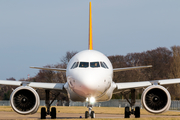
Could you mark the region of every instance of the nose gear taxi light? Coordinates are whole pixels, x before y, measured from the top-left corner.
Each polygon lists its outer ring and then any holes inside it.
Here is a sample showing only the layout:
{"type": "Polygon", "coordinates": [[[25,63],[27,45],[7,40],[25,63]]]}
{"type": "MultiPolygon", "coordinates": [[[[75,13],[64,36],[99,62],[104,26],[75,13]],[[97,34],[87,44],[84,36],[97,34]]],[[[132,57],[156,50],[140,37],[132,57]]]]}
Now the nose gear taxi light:
{"type": "Polygon", "coordinates": [[[90,98],[90,103],[95,103],[95,98],[93,97],[90,98]]]}

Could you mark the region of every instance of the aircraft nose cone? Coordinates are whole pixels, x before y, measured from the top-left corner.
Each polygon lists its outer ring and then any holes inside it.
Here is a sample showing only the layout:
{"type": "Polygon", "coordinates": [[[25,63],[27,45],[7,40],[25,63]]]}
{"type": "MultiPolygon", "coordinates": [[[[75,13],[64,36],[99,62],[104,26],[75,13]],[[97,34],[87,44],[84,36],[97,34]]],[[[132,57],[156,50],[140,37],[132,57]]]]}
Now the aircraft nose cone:
{"type": "Polygon", "coordinates": [[[89,78],[86,78],[85,80],[81,82],[81,85],[87,89],[90,90],[96,90],[98,85],[98,81],[97,83],[96,80],[92,78],[93,79],[89,78]]]}
{"type": "Polygon", "coordinates": [[[86,75],[81,76],[76,79],[76,86],[74,90],[75,91],[79,93],[83,96],[97,96],[101,94],[103,92],[100,90],[100,86],[102,85],[101,81],[103,81],[100,79],[103,79],[98,77],[98,76],[86,74],[86,75]]]}
{"type": "Polygon", "coordinates": [[[83,78],[79,80],[80,85],[84,87],[85,89],[90,90],[96,90],[98,85],[97,79],[93,78],[95,77],[90,76],[89,77],[83,78]]]}

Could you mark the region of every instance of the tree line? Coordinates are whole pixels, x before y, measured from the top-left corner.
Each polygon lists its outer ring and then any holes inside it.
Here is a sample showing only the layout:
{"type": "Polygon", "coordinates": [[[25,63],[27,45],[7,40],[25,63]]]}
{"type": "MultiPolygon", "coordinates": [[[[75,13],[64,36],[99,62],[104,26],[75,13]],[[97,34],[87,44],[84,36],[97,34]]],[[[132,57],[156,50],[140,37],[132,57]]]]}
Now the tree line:
{"type": "MultiPolygon", "coordinates": [[[[161,47],[143,52],[139,53],[130,53],[126,55],[116,55],[108,56],[108,57],[111,62],[113,66],[113,68],[119,68],[128,67],[139,66],[152,65],[153,67],[151,68],[134,70],[118,72],[114,73],[113,80],[115,82],[134,82],[139,81],[158,80],[165,79],[180,78],[180,46],[172,46],[171,49],[165,48],[166,47],[161,47]]],[[[45,70],[39,70],[39,71],[35,76],[28,79],[27,81],[35,82],[64,83],[66,82],[66,76],[64,72],[57,72],[45,70]]],[[[60,63],[53,65],[47,65],[43,67],[56,68],[66,68],[69,61],[77,52],[73,51],[71,52],[66,52],[65,56],[63,56],[60,63]]],[[[167,85],[165,86],[169,91],[173,100],[179,100],[180,98],[180,86],[179,84],[175,84],[173,85],[167,85]]],[[[7,86],[1,85],[0,88],[0,100],[8,100],[13,89],[17,88],[13,86],[7,86]]],[[[58,97],[57,99],[60,100],[68,100],[67,93],[61,93],[58,97]]],[[[41,100],[45,99],[44,90],[41,89],[37,91],[39,93],[41,100]]],[[[141,95],[143,89],[141,89],[136,91],[136,95],[137,99],[140,99],[141,95]]],[[[117,95],[113,95],[113,99],[118,99],[123,98],[120,93],[117,95]]],[[[58,91],[52,91],[51,94],[52,96],[58,94],[58,91]]],[[[11,78],[6,79],[8,80],[15,80],[13,77],[11,78]]],[[[21,79],[21,81],[25,81],[25,80],[26,79],[21,79]]]]}

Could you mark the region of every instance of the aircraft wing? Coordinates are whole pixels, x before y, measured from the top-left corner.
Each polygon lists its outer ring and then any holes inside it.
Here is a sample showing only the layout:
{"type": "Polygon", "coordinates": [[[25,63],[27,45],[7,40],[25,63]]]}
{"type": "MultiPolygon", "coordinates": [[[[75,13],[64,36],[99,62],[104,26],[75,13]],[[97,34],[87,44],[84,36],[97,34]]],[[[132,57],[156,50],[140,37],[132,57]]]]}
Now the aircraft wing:
{"type": "Polygon", "coordinates": [[[58,90],[63,90],[65,83],[48,83],[38,82],[34,82],[20,81],[16,81],[4,80],[0,80],[0,85],[5,85],[20,86],[29,86],[33,88],[43,89],[58,90]]]}
{"type": "Polygon", "coordinates": [[[146,68],[152,67],[152,65],[147,65],[149,66],[141,66],[133,67],[119,68],[114,68],[113,71],[114,72],[124,71],[137,69],[146,68]]]}
{"type": "Polygon", "coordinates": [[[48,70],[55,71],[66,72],[66,69],[58,68],[48,68],[36,67],[29,67],[31,68],[44,70],[48,70]]]}
{"type": "Polygon", "coordinates": [[[131,89],[136,89],[143,88],[147,87],[151,85],[163,85],[176,84],[180,83],[180,78],[176,78],[178,79],[172,79],[158,80],[147,81],[135,82],[118,83],[114,83],[116,84],[116,91],[115,89],[114,94],[117,93],[121,92],[122,91],[129,91],[131,89]]]}

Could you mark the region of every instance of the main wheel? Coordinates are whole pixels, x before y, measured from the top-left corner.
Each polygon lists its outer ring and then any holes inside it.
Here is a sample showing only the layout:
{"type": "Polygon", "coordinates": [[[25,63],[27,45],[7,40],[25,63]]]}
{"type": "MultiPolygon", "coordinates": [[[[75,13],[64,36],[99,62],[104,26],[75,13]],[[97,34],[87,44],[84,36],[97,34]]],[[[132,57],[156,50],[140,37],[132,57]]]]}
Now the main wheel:
{"type": "Polygon", "coordinates": [[[56,109],[57,108],[53,107],[51,109],[51,119],[56,119],[56,109]]]}
{"type": "Polygon", "coordinates": [[[91,111],[91,118],[95,118],[95,114],[94,111],[91,111]]]}
{"type": "Polygon", "coordinates": [[[89,116],[89,112],[87,110],[85,113],[85,118],[88,118],[89,116]]]}
{"type": "Polygon", "coordinates": [[[45,107],[42,107],[41,110],[41,119],[46,119],[46,111],[45,107]]]}
{"type": "Polygon", "coordinates": [[[124,118],[130,118],[130,114],[129,107],[125,107],[125,114],[124,118]]]}
{"type": "Polygon", "coordinates": [[[134,112],[135,118],[140,118],[140,107],[135,107],[135,114],[134,112]]]}

